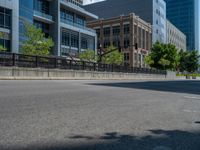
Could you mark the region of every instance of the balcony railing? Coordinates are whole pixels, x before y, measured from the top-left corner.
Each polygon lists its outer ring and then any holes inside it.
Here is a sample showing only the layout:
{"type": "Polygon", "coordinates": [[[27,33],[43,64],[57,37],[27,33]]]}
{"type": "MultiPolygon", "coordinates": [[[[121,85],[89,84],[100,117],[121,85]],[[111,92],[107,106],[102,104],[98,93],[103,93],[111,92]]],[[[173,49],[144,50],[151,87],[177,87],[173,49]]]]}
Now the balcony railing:
{"type": "Polygon", "coordinates": [[[53,17],[52,16],[38,11],[34,10],[34,15],[37,16],[47,19],[51,21],[53,21],[53,17]]]}
{"type": "Polygon", "coordinates": [[[64,19],[61,18],[61,22],[72,26],[86,30],[93,33],[96,33],[96,31],[94,30],[81,25],[71,21],[64,19]]]}

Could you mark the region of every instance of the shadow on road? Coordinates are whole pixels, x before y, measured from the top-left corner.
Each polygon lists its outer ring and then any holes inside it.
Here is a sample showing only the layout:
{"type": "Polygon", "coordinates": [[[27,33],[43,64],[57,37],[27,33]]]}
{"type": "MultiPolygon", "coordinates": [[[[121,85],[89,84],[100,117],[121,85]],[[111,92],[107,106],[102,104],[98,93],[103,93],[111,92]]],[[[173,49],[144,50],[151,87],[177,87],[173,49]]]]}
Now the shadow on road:
{"type": "Polygon", "coordinates": [[[89,85],[104,86],[112,87],[127,88],[139,89],[148,90],[160,91],[169,92],[182,93],[195,94],[199,94],[200,96],[200,83],[199,79],[198,81],[191,80],[189,81],[184,80],[180,81],[149,81],[143,82],[145,81],[137,82],[127,82],[109,83],[93,83],[89,85]]]}
{"type": "Polygon", "coordinates": [[[41,146],[39,145],[35,145],[29,146],[25,148],[17,148],[17,146],[12,148],[12,150],[199,150],[200,148],[200,132],[193,132],[174,130],[170,131],[160,130],[150,130],[148,135],[140,137],[132,135],[125,135],[115,132],[110,133],[106,133],[103,135],[99,137],[95,137],[82,135],[76,135],[72,137],[67,137],[67,138],[72,140],[77,143],[73,146],[69,144],[71,143],[60,143],[52,145],[45,145],[41,146]],[[80,144],[79,140],[85,140],[85,144],[80,144]]]}

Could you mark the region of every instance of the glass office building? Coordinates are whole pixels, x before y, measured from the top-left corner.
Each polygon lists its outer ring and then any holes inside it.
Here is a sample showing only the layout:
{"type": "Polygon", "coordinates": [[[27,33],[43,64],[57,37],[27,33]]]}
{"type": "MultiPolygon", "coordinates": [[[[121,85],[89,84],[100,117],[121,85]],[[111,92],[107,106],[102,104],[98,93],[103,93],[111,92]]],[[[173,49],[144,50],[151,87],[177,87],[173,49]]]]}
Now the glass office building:
{"type": "Polygon", "coordinates": [[[19,35],[19,25],[18,27],[19,19],[19,1],[17,0],[0,0],[0,32],[3,33],[1,37],[0,38],[0,45],[1,45],[5,48],[6,48],[8,52],[18,52],[18,48],[19,38],[18,33],[19,35]]]}
{"type": "MultiPolygon", "coordinates": [[[[11,30],[11,12],[13,12],[9,9],[2,7],[0,7],[0,28],[4,29],[11,30]]],[[[10,34],[11,33],[7,33],[3,32],[5,33],[1,36],[3,37],[0,37],[0,45],[1,45],[9,51],[11,50],[11,46],[10,41],[11,43],[10,34]]]]}
{"type": "Polygon", "coordinates": [[[199,0],[164,0],[166,1],[167,11],[167,17],[170,21],[171,22],[185,34],[186,34],[187,38],[187,49],[189,50],[193,50],[195,49],[200,50],[199,43],[199,4],[199,0]]]}
{"type": "Polygon", "coordinates": [[[95,30],[90,29],[86,27],[86,20],[98,19],[97,16],[87,11],[81,7],[83,2],[82,0],[10,0],[8,3],[8,0],[0,0],[0,32],[2,31],[8,35],[0,39],[0,43],[10,51],[13,52],[20,52],[20,46],[26,38],[24,34],[25,30],[24,24],[27,22],[34,25],[39,28],[44,32],[46,37],[52,37],[54,43],[54,47],[51,52],[52,55],[63,56],[77,57],[80,52],[86,49],[96,50],[97,37],[95,30]]]}
{"type": "Polygon", "coordinates": [[[20,47],[23,41],[26,39],[24,35],[25,31],[25,29],[24,25],[26,22],[32,24],[33,22],[33,0],[19,0],[19,49],[20,51],[20,47]]]}

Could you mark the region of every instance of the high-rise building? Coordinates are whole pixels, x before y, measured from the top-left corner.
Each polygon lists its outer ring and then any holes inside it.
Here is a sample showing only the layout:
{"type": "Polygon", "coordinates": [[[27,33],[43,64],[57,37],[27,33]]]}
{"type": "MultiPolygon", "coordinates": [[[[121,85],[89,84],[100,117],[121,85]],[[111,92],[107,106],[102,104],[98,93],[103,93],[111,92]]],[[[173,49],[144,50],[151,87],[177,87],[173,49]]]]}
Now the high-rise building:
{"type": "Polygon", "coordinates": [[[197,49],[195,50],[200,50],[200,46],[199,33],[199,28],[200,7],[199,0],[165,0],[166,2],[167,13],[167,17],[169,20],[171,22],[185,34],[186,34],[187,38],[187,48],[188,50],[192,50],[197,49]]]}
{"type": "Polygon", "coordinates": [[[167,19],[166,23],[167,33],[166,31],[167,37],[167,43],[169,43],[175,45],[178,50],[184,50],[185,52],[186,48],[186,35],[182,32],[169,21],[167,19]]]}
{"type": "Polygon", "coordinates": [[[24,25],[27,22],[34,25],[39,28],[44,32],[46,37],[51,36],[55,44],[54,48],[52,49],[51,54],[59,56],[76,56],[82,51],[86,49],[96,50],[97,37],[95,30],[86,27],[86,20],[98,19],[98,17],[82,8],[83,0],[0,0],[0,31],[6,33],[4,37],[0,39],[1,44],[5,46],[9,51],[14,52],[20,52],[20,46],[26,38],[24,35],[25,30],[24,25]]]}
{"type": "Polygon", "coordinates": [[[104,1],[88,5],[87,4],[84,8],[89,11],[97,15],[101,18],[107,19],[108,18],[114,17],[122,15],[129,15],[130,13],[134,13],[147,22],[151,23],[153,27],[153,34],[152,36],[153,42],[159,41],[163,43],[166,43],[166,4],[164,0],[108,0],[104,1]]]}

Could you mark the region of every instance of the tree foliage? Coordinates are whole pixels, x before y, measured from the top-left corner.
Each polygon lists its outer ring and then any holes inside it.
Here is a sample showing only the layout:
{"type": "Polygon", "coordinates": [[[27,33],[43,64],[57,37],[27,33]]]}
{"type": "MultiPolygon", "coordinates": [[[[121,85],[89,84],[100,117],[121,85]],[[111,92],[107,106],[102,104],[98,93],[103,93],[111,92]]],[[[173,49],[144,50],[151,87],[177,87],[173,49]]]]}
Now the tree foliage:
{"type": "Polygon", "coordinates": [[[198,70],[199,66],[199,57],[200,57],[198,53],[198,51],[194,51],[196,50],[192,51],[185,51],[187,52],[180,51],[179,55],[180,57],[180,64],[179,69],[181,72],[186,71],[190,73],[193,73],[198,70]]]}
{"type": "Polygon", "coordinates": [[[50,49],[54,46],[54,42],[53,42],[52,38],[48,37],[49,38],[45,38],[45,35],[40,28],[36,28],[35,26],[27,23],[25,23],[25,34],[26,40],[23,42],[22,47],[22,53],[28,55],[38,55],[42,56],[49,55],[50,51],[50,49]]]}
{"type": "Polygon", "coordinates": [[[0,46],[0,51],[5,51],[8,50],[1,45],[0,46]]]}
{"type": "Polygon", "coordinates": [[[110,46],[107,48],[106,47],[105,53],[110,52],[102,57],[102,62],[106,64],[110,64],[121,65],[124,61],[124,55],[117,50],[117,48],[112,45],[110,46]],[[114,51],[111,50],[116,50],[114,51]],[[109,51],[113,51],[111,52],[109,51]]]}
{"type": "Polygon", "coordinates": [[[174,45],[170,44],[162,44],[158,42],[156,42],[153,46],[151,50],[151,52],[145,59],[146,63],[151,67],[158,69],[167,70],[182,71],[180,72],[186,71],[190,73],[194,73],[198,69],[199,65],[199,56],[198,51],[184,51],[182,50],[178,51],[174,45]]]}
{"type": "Polygon", "coordinates": [[[151,67],[163,70],[176,70],[176,69],[178,62],[178,51],[174,45],[170,44],[164,44],[157,42],[152,46],[151,53],[147,56],[146,56],[145,60],[147,64],[151,67]]]}
{"type": "Polygon", "coordinates": [[[80,53],[79,58],[84,61],[92,62],[96,62],[97,61],[97,57],[94,50],[92,50],[88,49],[80,53]]]}

